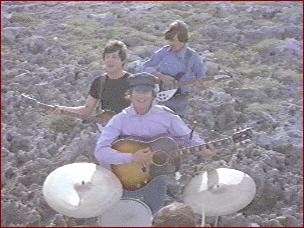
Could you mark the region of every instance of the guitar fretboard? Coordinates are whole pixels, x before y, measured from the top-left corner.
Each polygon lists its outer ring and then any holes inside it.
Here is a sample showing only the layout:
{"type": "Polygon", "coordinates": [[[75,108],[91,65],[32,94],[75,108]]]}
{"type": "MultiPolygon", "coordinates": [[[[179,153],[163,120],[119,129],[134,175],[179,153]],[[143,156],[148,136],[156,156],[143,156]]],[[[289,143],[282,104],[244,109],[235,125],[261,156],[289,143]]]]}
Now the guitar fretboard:
{"type": "MultiPolygon", "coordinates": [[[[99,123],[103,125],[105,125],[107,121],[108,120],[104,121],[104,119],[108,116],[112,116],[116,113],[114,113],[110,111],[105,111],[97,116],[87,116],[76,112],[65,110],[61,110],[61,112],[60,114],[64,115],[78,118],[83,120],[87,123],[99,123]]],[[[54,105],[52,105],[46,104],[24,94],[20,95],[28,102],[32,105],[34,106],[43,108],[47,110],[53,110],[57,107],[54,105]]]]}
{"type": "Polygon", "coordinates": [[[225,146],[229,145],[233,143],[237,143],[242,142],[246,140],[251,139],[252,135],[252,133],[251,128],[246,128],[244,129],[239,131],[235,133],[230,137],[228,137],[212,141],[195,146],[188,147],[182,148],[178,150],[178,154],[183,155],[192,154],[203,150],[204,149],[206,144],[211,144],[214,148],[218,147],[225,146]]]}
{"type": "Polygon", "coordinates": [[[217,147],[228,145],[232,144],[233,143],[233,139],[231,137],[227,137],[227,138],[220,139],[218,140],[212,141],[202,144],[196,146],[186,147],[178,150],[180,155],[184,155],[196,153],[203,150],[204,149],[206,144],[212,144],[212,146],[216,148],[217,147]]]}

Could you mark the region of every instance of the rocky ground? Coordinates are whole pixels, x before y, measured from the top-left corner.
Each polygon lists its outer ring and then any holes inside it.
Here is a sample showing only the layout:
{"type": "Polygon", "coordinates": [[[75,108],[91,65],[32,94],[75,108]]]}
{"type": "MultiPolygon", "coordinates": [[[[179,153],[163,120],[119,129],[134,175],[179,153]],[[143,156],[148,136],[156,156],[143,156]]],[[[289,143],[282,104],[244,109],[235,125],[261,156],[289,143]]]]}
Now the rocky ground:
{"type": "MultiPolygon", "coordinates": [[[[197,130],[201,136],[210,140],[230,135],[233,128],[249,126],[254,127],[253,141],[246,146],[229,146],[220,150],[211,165],[218,167],[228,167],[244,171],[254,179],[257,185],[257,194],[252,203],[239,213],[220,217],[219,226],[303,226],[303,194],[302,95],[303,53],[303,6],[300,2],[116,2],[1,2],[2,36],[2,67],[1,71],[2,125],[1,181],[2,193],[2,226],[97,226],[97,219],[74,219],[58,214],[46,204],[41,191],[43,181],[50,172],[61,165],[55,163],[61,160],[63,165],[79,161],[92,161],[89,155],[94,148],[96,128],[75,119],[59,116],[49,115],[24,101],[20,96],[23,92],[49,104],[80,105],[84,103],[91,80],[102,71],[102,50],[108,39],[121,39],[129,46],[129,61],[126,67],[131,73],[140,70],[142,61],[149,56],[159,47],[165,44],[162,33],[169,23],[180,18],[190,25],[190,36],[189,45],[199,52],[208,69],[207,76],[218,79],[210,88],[193,93],[187,117],[189,125],[194,118],[198,123],[197,130]]],[[[182,187],[195,173],[200,172],[202,166],[190,160],[181,170],[181,184],[170,192],[177,197],[181,196],[182,187]]],[[[207,218],[207,223],[211,224],[213,218],[207,218]]]]}

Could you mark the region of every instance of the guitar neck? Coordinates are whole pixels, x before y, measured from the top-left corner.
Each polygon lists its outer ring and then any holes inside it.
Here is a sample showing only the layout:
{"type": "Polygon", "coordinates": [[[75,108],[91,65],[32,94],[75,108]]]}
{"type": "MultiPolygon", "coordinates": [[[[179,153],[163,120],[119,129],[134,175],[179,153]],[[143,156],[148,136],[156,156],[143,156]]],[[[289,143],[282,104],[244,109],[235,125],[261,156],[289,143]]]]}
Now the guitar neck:
{"type": "Polygon", "coordinates": [[[84,120],[88,121],[87,122],[97,123],[101,120],[99,119],[98,118],[94,116],[90,116],[90,117],[77,113],[71,111],[65,110],[61,110],[61,114],[68,116],[74,117],[77,118],[84,120]]]}
{"type": "Polygon", "coordinates": [[[211,144],[214,148],[219,147],[226,146],[235,143],[241,143],[247,140],[250,140],[252,137],[253,132],[252,132],[251,128],[246,128],[233,133],[233,135],[232,136],[216,140],[210,142],[195,146],[184,148],[182,148],[178,150],[178,154],[181,156],[189,154],[191,154],[202,151],[204,148],[206,144],[211,144]]]}
{"type": "Polygon", "coordinates": [[[234,142],[231,136],[226,138],[221,139],[213,141],[212,141],[195,146],[188,147],[182,148],[178,150],[178,154],[181,156],[185,156],[190,154],[194,154],[199,152],[203,150],[207,144],[210,145],[210,144],[215,148],[223,146],[232,144],[234,142]]]}
{"type": "MultiPolygon", "coordinates": [[[[115,114],[114,112],[109,110],[105,110],[101,113],[98,114],[94,116],[89,116],[78,113],[71,110],[62,110],[61,108],[60,114],[77,118],[84,120],[85,120],[86,123],[96,123],[101,124],[104,126],[115,114]]],[[[21,97],[35,107],[40,107],[45,109],[49,111],[52,111],[56,109],[56,106],[54,105],[50,105],[39,101],[25,94],[22,94],[21,97]]]]}
{"type": "Polygon", "coordinates": [[[183,81],[178,81],[177,86],[179,88],[181,88],[197,84],[197,83],[211,81],[207,79],[193,79],[195,80],[183,81]]]}
{"type": "Polygon", "coordinates": [[[78,118],[84,120],[85,120],[86,123],[101,123],[102,121],[102,117],[92,116],[87,116],[71,111],[65,110],[61,110],[61,113],[60,114],[72,117],[78,118]]]}
{"type": "MultiPolygon", "coordinates": [[[[89,122],[91,122],[96,123],[100,121],[100,119],[96,117],[92,116],[93,117],[88,117],[84,115],[70,111],[66,110],[61,110],[61,112],[60,114],[77,118],[81,119],[86,120],[89,122]]],[[[37,105],[47,110],[53,110],[57,107],[56,106],[43,103],[39,101],[36,101],[37,105]]]]}

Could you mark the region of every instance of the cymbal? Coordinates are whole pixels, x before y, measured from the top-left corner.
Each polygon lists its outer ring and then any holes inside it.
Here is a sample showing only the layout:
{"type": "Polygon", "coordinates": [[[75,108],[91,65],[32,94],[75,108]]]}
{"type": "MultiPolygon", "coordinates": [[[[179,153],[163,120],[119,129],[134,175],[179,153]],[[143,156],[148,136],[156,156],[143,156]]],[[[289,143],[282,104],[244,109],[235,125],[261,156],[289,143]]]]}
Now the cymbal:
{"type": "Polygon", "coordinates": [[[194,177],[187,185],[184,192],[184,202],[188,205],[192,207],[195,212],[200,214],[205,213],[206,216],[220,216],[234,213],[246,207],[254,198],[256,191],[256,186],[254,180],[248,175],[238,170],[226,168],[220,168],[210,171],[206,171],[194,177]]]}
{"type": "Polygon", "coordinates": [[[95,217],[100,215],[114,204],[120,200],[123,191],[122,186],[118,178],[111,171],[107,169],[92,163],[74,163],[62,166],[56,169],[48,175],[43,184],[43,194],[48,205],[56,211],[67,216],[78,218],[86,218],[95,217]]]}

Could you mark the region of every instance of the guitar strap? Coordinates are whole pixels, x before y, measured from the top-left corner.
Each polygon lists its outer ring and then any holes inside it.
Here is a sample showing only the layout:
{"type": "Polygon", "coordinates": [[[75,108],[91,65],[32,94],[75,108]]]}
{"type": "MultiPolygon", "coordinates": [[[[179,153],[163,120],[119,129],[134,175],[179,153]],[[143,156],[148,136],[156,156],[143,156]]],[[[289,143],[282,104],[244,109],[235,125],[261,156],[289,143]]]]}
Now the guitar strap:
{"type": "MultiPolygon", "coordinates": [[[[190,66],[190,60],[193,54],[194,53],[190,50],[192,49],[187,48],[184,56],[185,63],[185,67],[186,71],[184,72],[183,73],[178,79],[179,80],[187,73],[189,72],[191,67],[190,66]]],[[[181,64],[183,64],[182,61],[181,64]]]]}
{"type": "MultiPolygon", "coordinates": [[[[186,52],[184,57],[185,61],[185,65],[186,69],[185,74],[184,72],[178,80],[181,80],[183,76],[185,76],[189,71],[190,73],[190,60],[193,54],[193,52],[188,48],[187,47],[186,52]]],[[[178,89],[175,95],[180,94],[181,94],[181,88],[178,88],[178,89]]]]}
{"type": "Polygon", "coordinates": [[[105,85],[107,80],[108,80],[108,78],[106,74],[104,74],[101,78],[100,76],[99,85],[99,89],[98,93],[99,91],[98,96],[99,102],[96,108],[97,113],[101,112],[102,108],[102,95],[105,89],[105,85]]]}
{"type": "Polygon", "coordinates": [[[197,121],[193,121],[194,126],[192,128],[190,134],[189,139],[192,139],[193,135],[195,129],[198,124],[197,121]]]}
{"type": "MultiPolygon", "coordinates": [[[[108,78],[105,73],[104,75],[100,77],[99,83],[98,100],[99,100],[97,105],[95,111],[97,114],[102,112],[103,111],[102,106],[102,95],[104,91],[106,82],[108,78]]],[[[103,127],[102,126],[102,125],[95,123],[96,128],[99,133],[101,132],[103,127]]]]}
{"type": "Polygon", "coordinates": [[[185,54],[186,69],[186,72],[189,72],[190,68],[190,63],[189,65],[190,61],[191,57],[192,57],[193,53],[188,47],[185,54]]]}

